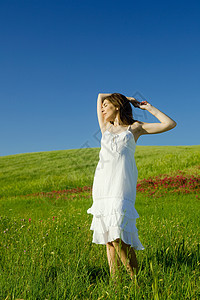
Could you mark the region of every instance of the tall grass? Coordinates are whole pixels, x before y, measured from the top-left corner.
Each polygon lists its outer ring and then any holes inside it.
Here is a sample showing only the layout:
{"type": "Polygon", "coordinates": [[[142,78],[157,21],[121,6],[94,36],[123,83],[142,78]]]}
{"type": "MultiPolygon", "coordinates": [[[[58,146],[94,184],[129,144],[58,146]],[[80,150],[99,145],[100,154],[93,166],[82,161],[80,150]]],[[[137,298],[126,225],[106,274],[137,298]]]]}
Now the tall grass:
{"type": "Polygon", "coordinates": [[[110,279],[105,246],[91,243],[92,233],[89,229],[91,222],[91,216],[86,214],[86,210],[91,204],[92,199],[89,193],[85,192],[67,200],[60,199],[60,203],[52,203],[48,205],[47,200],[22,197],[17,196],[8,202],[2,200],[4,204],[0,219],[1,233],[1,248],[0,255],[1,259],[0,280],[1,299],[47,299],[107,299],[157,299],[183,299],[198,299],[199,259],[198,233],[199,223],[199,200],[190,195],[164,197],[155,199],[138,193],[136,208],[140,215],[137,224],[141,241],[146,250],[137,252],[140,269],[137,281],[139,288],[130,280],[127,273],[122,269],[122,281],[118,281],[117,286],[113,285],[110,279]]]}

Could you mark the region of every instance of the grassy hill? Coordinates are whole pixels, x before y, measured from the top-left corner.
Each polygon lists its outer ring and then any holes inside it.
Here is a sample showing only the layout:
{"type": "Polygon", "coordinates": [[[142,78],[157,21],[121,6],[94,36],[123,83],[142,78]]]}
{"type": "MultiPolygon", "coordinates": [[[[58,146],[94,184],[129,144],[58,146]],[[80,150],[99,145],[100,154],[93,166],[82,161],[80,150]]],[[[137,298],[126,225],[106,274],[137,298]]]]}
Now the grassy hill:
{"type": "MultiPolygon", "coordinates": [[[[5,196],[23,195],[43,191],[45,192],[55,190],[59,190],[92,185],[95,170],[99,157],[100,148],[90,148],[86,149],[79,149],[47,152],[31,153],[0,157],[0,197],[5,196]]],[[[137,179],[147,178],[152,176],[156,176],[160,174],[172,174],[176,173],[178,169],[184,171],[189,174],[198,173],[200,161],[200,146],[136,146],[135,159],[139,174],[137,179]]]]}
{"type": "Polygon", "coordinates": [[[99,148],[47,152],[13,155],[0,158],[0,299],[110,299],[195,299],[199,299],[199,283],[200,247],[198,238],[199,232],[199,220],[200,203],[198,193],[200,162],[200,146],[137,146],[135,156],[139,177],[140,186],[137,191],[136,202],[135,206],[140,216],[137,222],[139,237],[146,250],[136,252],[140,270],[137,277],[133,283],[122,265],[115,283],[110,278],[105,245],[92,244],[92,232],[90,228],[92,216],[87,214],[87,210],[92,204],[91,190],[83,187],[91,187],[95,170],[99,157],[99,148]]]}

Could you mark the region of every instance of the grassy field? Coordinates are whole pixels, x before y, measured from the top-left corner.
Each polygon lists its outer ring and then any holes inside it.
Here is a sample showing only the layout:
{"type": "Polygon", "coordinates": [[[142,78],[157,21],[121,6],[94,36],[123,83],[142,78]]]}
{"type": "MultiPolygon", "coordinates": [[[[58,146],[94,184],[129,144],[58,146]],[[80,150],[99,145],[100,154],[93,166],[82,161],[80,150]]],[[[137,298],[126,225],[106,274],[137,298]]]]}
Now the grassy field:
{"type": "Polygon", "coordinates": [[[120,278],[115,286],[109,276],[105,245],[92,244],[92,232],[89,228],[93,217],[85,212],[92,205],[91,189],[95,170],[99,157],[99,148],[35,153],[0,157],[0,299],[163,299],[199,299],[200,295],[199,281],[200,277],[199,248],[199,217],[200,199],[199,194],[200,146],[137,146],[135,157],[139,174],[137,191],[136,208],[140,216],[136,221],[140,239],[146,250],[136,252],[140,268],[137,278],[137,282],[132,282],[122,266],[120,278]]]}

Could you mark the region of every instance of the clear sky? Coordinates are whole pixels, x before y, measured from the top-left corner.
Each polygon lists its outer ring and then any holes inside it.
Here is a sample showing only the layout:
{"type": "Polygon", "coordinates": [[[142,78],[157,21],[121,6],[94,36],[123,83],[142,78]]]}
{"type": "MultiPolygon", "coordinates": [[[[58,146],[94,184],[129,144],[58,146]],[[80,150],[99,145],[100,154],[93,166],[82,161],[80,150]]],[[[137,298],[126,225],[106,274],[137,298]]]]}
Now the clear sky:
{"type": "MultiPolygon", "coordinates": [[[[135,96],[138,100],[145,99],[177,122],[177,126],[170,131],[160,134],[146,135],[139,138],[137,145],[192,145],[199,144],[199,126],[200,52],[200,1],[123,1],[53,0],[9,0],[0,2],[0,156],[22,153],[82,148],[89,147],[100,147],[101,134],[99,128],[96,109],[97,93],[121,93],[127,96],[135,96]]],[[[154,122],[157,120],[147,112],[132,107],[134,117],[145,122],[154,122]]]]}

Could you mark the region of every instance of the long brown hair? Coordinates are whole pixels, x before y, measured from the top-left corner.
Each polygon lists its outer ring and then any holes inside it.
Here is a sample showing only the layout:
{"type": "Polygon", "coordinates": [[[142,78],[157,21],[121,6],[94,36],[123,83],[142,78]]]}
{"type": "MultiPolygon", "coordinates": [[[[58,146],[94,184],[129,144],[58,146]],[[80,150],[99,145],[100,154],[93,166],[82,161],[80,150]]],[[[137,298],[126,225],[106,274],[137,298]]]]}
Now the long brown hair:
{"type": "MultiPolygon", "coordinates": [[[[132,108],[129,100],[123,95],[119,93],[112,93],[110,96],[106,97],[103,101],[106,99],[106,100],[110,101],[113,105],[119,109],[119,118],[122,123],[126,125],[130,125],[137,121],[133,119],[132,108]]],[[[114,124],[113,120],[109,122],[112,124],[114,124]]]]}

